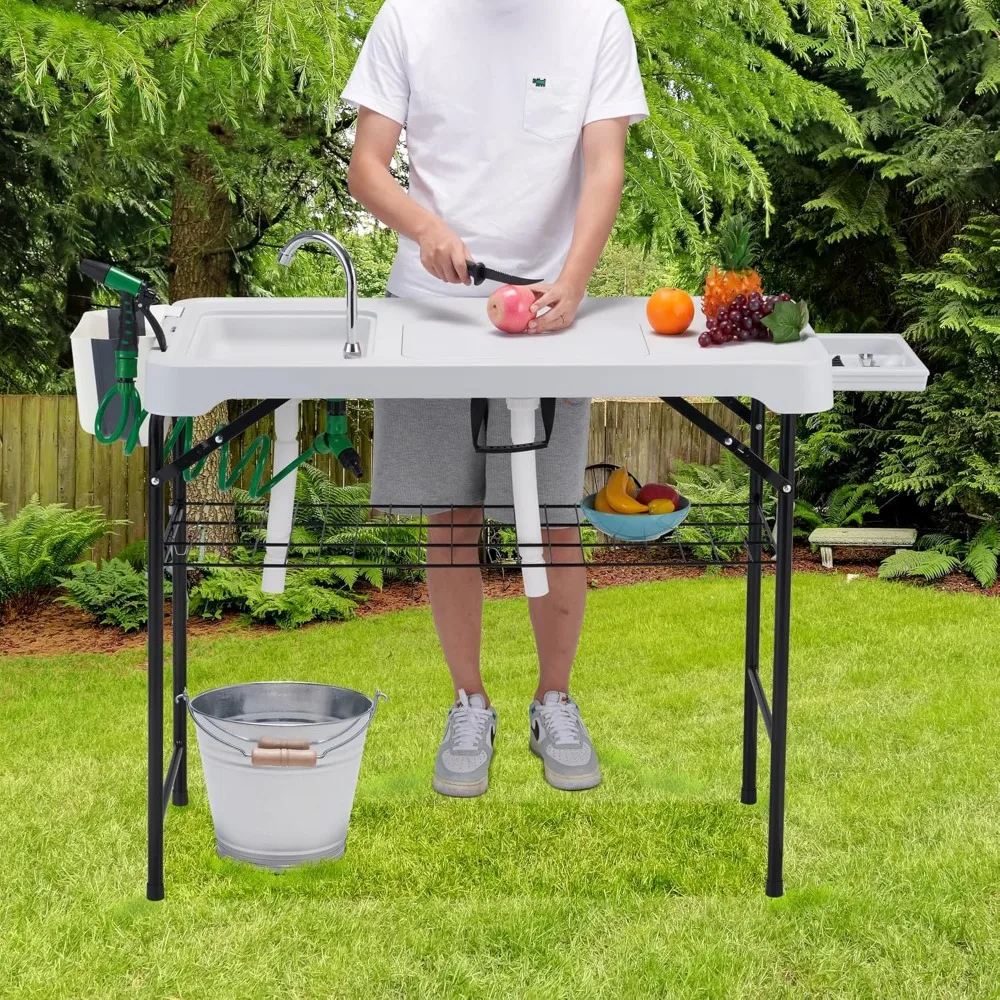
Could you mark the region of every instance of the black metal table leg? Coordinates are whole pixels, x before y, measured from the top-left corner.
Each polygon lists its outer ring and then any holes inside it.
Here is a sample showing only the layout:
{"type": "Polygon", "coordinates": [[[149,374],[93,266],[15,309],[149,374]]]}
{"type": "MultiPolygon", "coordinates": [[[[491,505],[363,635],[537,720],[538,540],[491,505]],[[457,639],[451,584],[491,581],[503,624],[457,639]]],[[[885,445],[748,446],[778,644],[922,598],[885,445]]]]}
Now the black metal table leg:
{"type": "MultiPolygon", "coordinates": [[[[188,805],[187,770],[187,720],[185,696],[187,677],[187,553],[186,544],[172,546],[171,565],[172,595],[172,677],[173,707],[173,744],[178,763],[173,785],[173,805],[178,806],[188,805]]],[[[173,481],[172,494],[174,512],[183,527],[186,522],[186,481],[181,474],[173,481]]],[[[182,443],[178,441],[175,450],[175,459],[180,458],[183,453],[182,443]]],[[[182,544],[187,539],[181,538],[182,544]]]]}
{"type": "Polygon", "coordinates": [[[164,899],[163,853],[163,634],[164,612],[164,485],[153,474],[163,466],[163,417],[151,414],[149,423],[148,468],[148,501],[147,524],[148,556],[147,753],[147,900],[160,900],[164,899]]]}
{"type": "MultiPolygon", "coordinates": [[[[763,481],[759,473],[750,469],[749,525],[746,612],[743,749],[741,803],[749,805],[757,802],[757,731],[758,708],[753,682],[756,678],[759,685],[761,587],[762,571],[762,525],[763,481]]],[[[750,428],[749,443],[751,451],[760,457],[764,458],[765,422],[765,407],[758,400],[752,400],[750,410],[750,428]]]]}
{"type": "Polygon", "coordinates": [[[766,894],[771,897],[783,896],[783,853],[790,619],[793,536],[794,482],[796,416],[784,414],[780,419],[779,473],[787,482],[778,493],[778,505],[776,527],[776,552],[775,617],[771,736],[771,754],[766,894]]]}

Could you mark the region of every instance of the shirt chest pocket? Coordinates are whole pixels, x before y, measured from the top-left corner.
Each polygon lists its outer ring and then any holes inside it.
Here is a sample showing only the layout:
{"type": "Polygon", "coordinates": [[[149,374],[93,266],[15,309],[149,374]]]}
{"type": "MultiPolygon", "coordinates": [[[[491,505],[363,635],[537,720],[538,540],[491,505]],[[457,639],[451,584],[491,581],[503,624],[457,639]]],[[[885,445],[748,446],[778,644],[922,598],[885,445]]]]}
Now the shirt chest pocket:
{"type": "Polygon", "coordinates": [[[578,135],[581,129],[582,118],[581,99],[581,88],[572,78],[555,78],[543,76],[528,76],[525,82],[525,93],[523,115],[523,127],[526,132],[546,140],[556,140],[578,135]]]}

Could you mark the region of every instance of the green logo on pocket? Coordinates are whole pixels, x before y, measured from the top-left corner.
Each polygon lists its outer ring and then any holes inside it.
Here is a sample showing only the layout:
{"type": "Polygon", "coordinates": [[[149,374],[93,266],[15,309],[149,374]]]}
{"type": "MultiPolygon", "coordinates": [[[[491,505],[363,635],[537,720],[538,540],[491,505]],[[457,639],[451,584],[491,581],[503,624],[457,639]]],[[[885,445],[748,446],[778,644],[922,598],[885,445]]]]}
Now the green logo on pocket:
{"type": "Polygon", "coordinates": [[[533,78],[532,82],[535,87],[544,88],[546,85],[546,78],[533,78]]]}

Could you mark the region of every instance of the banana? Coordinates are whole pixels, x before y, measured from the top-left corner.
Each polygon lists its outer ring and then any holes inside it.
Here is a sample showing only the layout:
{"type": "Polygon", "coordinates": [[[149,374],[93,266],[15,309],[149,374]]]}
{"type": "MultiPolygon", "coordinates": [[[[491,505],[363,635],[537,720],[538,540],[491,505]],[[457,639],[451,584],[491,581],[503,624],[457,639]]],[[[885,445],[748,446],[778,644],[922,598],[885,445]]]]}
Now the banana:
{"type": "Polygon", "coordinates": [[[648,507],[631,497],[627,491],[629,478],[627,470],[620,468],[614,471],[609,477],[605,489],[607,500],[615,512],[625,514],[636,514],[648,512],[648,507]]]}
{"type": "Polygon", "coordinates": [[[596,511],[604,513],[614,513],[614,509],[610,505],[607,499],[606,491],[603,487],[597,494],[594,501],[594,507],[596,511]]]}

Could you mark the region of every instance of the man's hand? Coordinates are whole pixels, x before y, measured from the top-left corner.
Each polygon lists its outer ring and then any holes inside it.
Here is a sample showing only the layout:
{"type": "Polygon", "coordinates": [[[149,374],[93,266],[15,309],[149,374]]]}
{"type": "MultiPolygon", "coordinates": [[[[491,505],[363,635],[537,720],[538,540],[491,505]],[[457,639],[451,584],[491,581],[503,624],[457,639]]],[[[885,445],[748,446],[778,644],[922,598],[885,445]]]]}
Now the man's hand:
{"type": "Polygon", "coordinates": [[[542,284],[530,286],[537,297],[535,303],[530,307],[534,318],[528,323],[528,333],[537,333],[554,332],[564,330],[573,322],[585,292],[586,287],[561,277],[554,284],[542,284]],[[538,316],[539,311],[549,307],[543,316],[538,316]]]}
{"type": "Polygon", "coordinates": [[[464,243],[444,222],[434,218],[430,224],[419,233],[418,241],[422,266],[430,273],[441,280],[450,283],[470,284],[471,280],[468,274],[467,261],[472,257],[464,243]]]}

